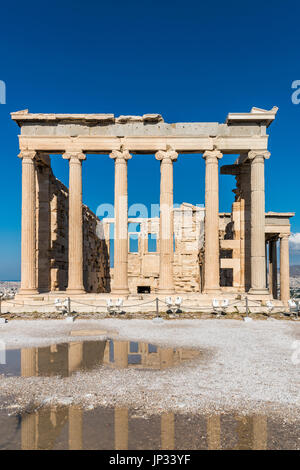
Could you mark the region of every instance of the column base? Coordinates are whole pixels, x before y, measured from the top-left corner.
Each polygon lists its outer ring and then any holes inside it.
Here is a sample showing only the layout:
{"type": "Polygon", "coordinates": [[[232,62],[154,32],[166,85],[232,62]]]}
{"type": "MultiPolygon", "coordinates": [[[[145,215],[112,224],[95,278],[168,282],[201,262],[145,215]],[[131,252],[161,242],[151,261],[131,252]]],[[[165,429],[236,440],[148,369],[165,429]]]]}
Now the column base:
{"type": "Polygon", "coordinates": [[[71,288],[67,288],[66,291],[67,294],[72,294],[70,295],[79,294],[84,294],[87,292],[83,289],[77,289],[71,288]]]}
{"type": "Polygon", "coordinates": [[[21,295],[24,296],[28,295],[32,296],[30,295],[35,295],[39,294],[39,291],[36,289],[20,289],[17,293],[17,295],[21,295]]]}
{"type": "Polygon", "coordinates": [[[256,289],[258,288],[250,288],[249,293],[248,291],[249,295],[270,295],[269,290],[266,288],[256,289]]]}
{"type": "Polygon", "coordinates": [[[206,294],[215,294],[220,295],[222,291],[221,290],[220,288],[207,288],[203,290],[203,293],[206,294]]]}

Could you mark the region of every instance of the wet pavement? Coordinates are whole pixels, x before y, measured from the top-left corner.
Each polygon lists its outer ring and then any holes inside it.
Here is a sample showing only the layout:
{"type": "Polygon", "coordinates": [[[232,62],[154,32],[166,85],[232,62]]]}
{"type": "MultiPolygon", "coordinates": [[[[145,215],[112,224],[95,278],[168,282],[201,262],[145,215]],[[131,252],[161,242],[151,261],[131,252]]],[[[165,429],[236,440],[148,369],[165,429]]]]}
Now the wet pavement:
{"type": "Polygon", "coordinates": [[[292,425],[260,415],[239,416],[230,414],[206,416],[198,415],[164,413],[160,415],[145,416],[139,415],[136,411],[125,408],[97,408],[93,410],[83,410],[77,406],[61,407],[53,406],[42,408],[37,411],[20,415],[9,416],[6,410],[0,410],[0,449],[59,449],[140,450],[153,450],[234,449],[238,450],[255,449],[300,449],[299,430],[299,422],[292,425]]]}
{"type": "MultiPolygon", "coordinates": [[[[9,408],[0,410],[0,449],[51,449],[164,450],[223,449],[287,449],[300,450],[300,418],[292,423],[265,413],[242,415],[238,412],[211,415],[185,412],[164,412],[160,414],[144,414],[142,411],[124,407],[96,407],[92,409],[72,404],[72,400],[64,405],[50,404],[19,414],[15,414],[13,401],[9,408]]],[[[66,342],[49,346],[25,348],[6,351],[5,364],[0,364],[0,373],[7,377],[70,377],[77,372],[83,373],[103,368],[146,370],[156,372],[184,364],[193,367],[194,358],[197,364],[203,360],[203,368],[210,354],[209,350],[162,347],[149,343],[107,339],[103,340],[66,342]]]]}

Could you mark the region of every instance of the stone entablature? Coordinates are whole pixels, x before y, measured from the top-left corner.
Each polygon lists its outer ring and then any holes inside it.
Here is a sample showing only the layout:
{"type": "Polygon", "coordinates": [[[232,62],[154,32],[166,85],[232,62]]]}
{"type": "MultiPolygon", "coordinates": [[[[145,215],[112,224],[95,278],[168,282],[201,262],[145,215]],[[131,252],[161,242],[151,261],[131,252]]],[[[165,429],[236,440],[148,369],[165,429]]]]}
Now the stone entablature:
{"type": "Polygon", "coordinates": [[[117,118],[112,114],[39,114],[29,113],[28,110],[12,113],[12,118],[21,126],[20,149],[31,149],[49,152],[63,152],[69,149],[93,153],[107,153],[113,150],[119,150],[121,145],[133,153],[143,153],[164,150],[169,146],[181,153],[201,152],[217,148],[224,153],[255,149],[267,149],[268,136],[266,134],[266,128],[275,118],[277,107],[269,111],[252,108],[251,113],[229,113],[226,123],[209,122],[165,123],[161,115],[157,114],[148,114],[141,116],[121,116],[117,118]]]}
{"type": "Polygon", "coordinates": [[[21,135],[27,136],[36,135],[62,135],[74,137],[76,135],[92,135],[131,136],[160,135],[164,136],[168,135],[173,136],[204,136],[208,137],[223,136],[258,136],[262,135],[262,126],[265,135],[265,129],[274,119],[278,108],[274,108],[270,111],[263,111],[253,107],[250,113],[230,113],[226,119],[226,123],[210,122],[198,122],[166,123],[160,114],[146,114],[142,116],[127,116],[123,115],[116,117],[112,114],[42,114],[30,113],[26,110],[12,113],[12,119],[16,121],[22,128],[21,135]]]}
{"type": "Polygon", "coordinates": [[[294,217],[295,213],[293,212],[285,213],[267,212],[265,220],[265,229],[266,237],[268,234],[268,238],[272,238],[274,234],[284,233],[290,235],[291,229],[290,218],[294,217]]]}

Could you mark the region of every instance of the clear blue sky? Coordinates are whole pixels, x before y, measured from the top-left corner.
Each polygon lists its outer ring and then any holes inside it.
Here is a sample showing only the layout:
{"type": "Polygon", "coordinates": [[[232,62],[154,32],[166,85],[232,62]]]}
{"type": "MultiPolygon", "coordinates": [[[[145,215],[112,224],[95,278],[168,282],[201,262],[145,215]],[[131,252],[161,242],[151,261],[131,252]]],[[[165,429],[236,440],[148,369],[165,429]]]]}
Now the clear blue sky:
{"type": "MultiPolygon", "coordinates": [[[[291,83],[300,78],[299,18],[300,8],[299,2],[265,1],[168,1],[64,1],[39,2],[17,1],[1,4],[1,48],[0,77],[7,85],[7,102],[0,106],[1,167],[0,268],[0,279],[19,279],[20,250],[21,162],[18,157],[18,126],[10,120],[9,112],[27,108],[32,112],[104,113],[127,114],[161,113],[167,122],[186,121],[224,121],[228,112],[247,112],[253,106],[269,109],[275,105],[279,107],[277,118],[269,129],[271,158],[266,164],[266,210],[298,212],[292,223],[293,232],[300,232],[299,167],[300,105],[293,105],[291,99],[291,83]]],[[[84,201],[94,210],[103,202],[113,202],[113,161],[106,156],[91,156],[84,163],[84,201]]],[[[129,163],[129,202],[157,203],[159,199],[159,163],[151,156],[134,157],[129,163]]],[[[175,202],[204,203],[204,162],[200,156],[180,156],[174,167],[175,202]]],[[[220,179],[220,211],[230,210],[233,196],[234,179],[223,175],[220,179]]],[[[67,183],[67,162],[55,157],[53,167],[58,177],[67,183]]],[[[300,263],[300,256],[295,244],[291,262],[300,263]]],[[[222,163],[230,163],[233,158],[224,156],[222,163]]]]}

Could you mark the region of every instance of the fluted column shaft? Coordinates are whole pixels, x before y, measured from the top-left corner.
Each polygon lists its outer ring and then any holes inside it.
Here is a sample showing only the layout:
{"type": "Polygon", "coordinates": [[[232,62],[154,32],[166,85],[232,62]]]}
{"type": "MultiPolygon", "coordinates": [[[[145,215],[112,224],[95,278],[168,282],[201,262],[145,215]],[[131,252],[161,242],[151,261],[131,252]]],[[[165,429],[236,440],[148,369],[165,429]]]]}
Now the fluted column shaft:
{"type": "Polygon", "coordinates": [[[68,292],[76,294],[84,293],[83,278],[83,232],[82,187],[82,161],[86,158],[84,154],[79,152],[66,152],[62,157],[69,160],[69,227],[68,260],[68,292]]]}
{"type": "Polygon", "coordinates": [[[265,243],[265,189],[264,166],[265,159],[269,158],[270,153],[266,151],[250,151],[248,155],[251,161],[251,288],[249,292],[253,294],[267,294],[268,292],[266,285],[266,266],[265,243]]]}
{"type": "Polygon", "coordinates": [[[19,292],[21,294],[33,294],[37,293],[36,253],[36,165],[35,163],[36,151],[23,151],[18,155],[22,160],[22,204],[21,253],[21,288],[19,292]]]}
{"type": "Polygon", "coordinates": [[[122,149],[121,151],[114,150],[109,157],[115,160],[115,210],[114,253],[114,274],[113,293],[123,295],[129,294],[128,281],[128,197],[127,164],[128,160],[132,158],[127,150],[122,149]]]}
{"type": "Polygon", "coordinates": [[[173,161],[177,161],[178,153],[171,149],[164,151],[158,151],[155,156],[160,162],[160,171],[161,175],[160,186],[160,228],[159,233],[160,259],[159,282],[159,293],[164,294],[174,293],[174,284],[173,267],[174,251],[173,247],[174,239],[173,203],[173,161]]]}
{"type": "Polygon", "coordinates": [[[208,450],[216,450],[221,449],[221,422],[220,415],[212,415],[207,418],[207,446],[208,450]]]}
{"type": "Polygon", "coordinates": [[[216,149],[212,151],[207,151],[202,155],[206,162],[205,177],[205,259],[204,270],[205,274],[204,287],[204,293],[216,293],[220,291],[220,272],[219,249],[219,189],[218,166],[218,160],[222,157],[222,153],[216,149]]]}
{"type": "Polygon", "coordinates": [[[161,449],[166,450],[171,450],[175,449],[175,416],[173,412],[167,413],[166,412],[161,415],[161,449]]]}
{"type": "Polygon", "coordinates": [[[128,448],[129,428],[128,424],[129,414],[127,408],[117,408],[117,406],[114,410],[114,450],[127,450],[128,448]]]}
{"type": "Polygon", "coordinates": [[[75,406],[71,405],[68,410],[69,424],[69,450],[82,450],[83,444],[83,410],[79,406],[75,406]]]}
{"type": "Polygon", "coordinates": [[[37,412],[33,412],[29,414],[24,414],[21,421],[21,450],[37,450],[38,426],[38,417],[37,412]]]}
{"type": "Polygon", "coordinates": [[[32,377],[36,375],[37,369],[36,371],[37,363],[37,352],[36,348],[22,348],[21,351],[21,376],[24,377],[32,377]]]}
{"type": "Polygon", "coordinates": [[[83,358],[83,343],[81,342],[73,342],[68,344],[68,370],[70,376],[74,371],[79,370],[81,366],[82,368],[83,358]]]}
{"type": "Polygon", "coordinates": [[[280,234],[280,297],[282,301],[286,304],[290,298],[290,283],[289,260],[289,234],[280,234]]]}

